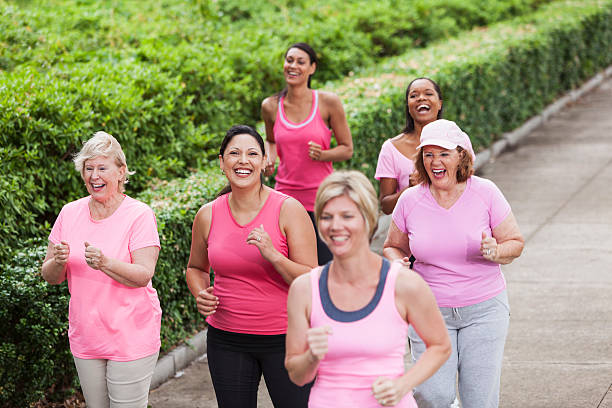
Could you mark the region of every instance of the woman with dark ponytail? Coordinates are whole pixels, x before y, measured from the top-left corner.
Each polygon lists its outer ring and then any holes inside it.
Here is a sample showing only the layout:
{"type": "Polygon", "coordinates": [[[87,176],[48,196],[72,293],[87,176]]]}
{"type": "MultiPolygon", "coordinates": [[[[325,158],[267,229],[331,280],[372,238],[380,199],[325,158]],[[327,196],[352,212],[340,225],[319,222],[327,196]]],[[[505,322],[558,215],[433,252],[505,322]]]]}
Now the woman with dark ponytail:
{"type": "MultiPolygon", "coordinates": [[[[266,168],[266,176],[274,173],[277,156],[279,160],[275,189],[296,198],[306,209],[315,225],[313,212],[316,193],[321,182],[333,171],[332,162],[344,161],[351,158],[353,151],[352,139],[342,104],[338,96],[329,92],[311,90],[311,78],[317,69],[318,60],[315,52],[307,43],[296,43],[289,47],[285,54],[283,69],[286,85],[284,90],[265,99],[262,103],[262,117],[265,123],[266,135],[269,153],[266,168]],[[331,147],[332,133],[335,137],[336,147],[331,147]]],[[[317,234],[318,261],[321,266],[332,259],[332,254],[317,234]]]]}
{"type": "Polygon", "coordinates": [[[219,155],[220,167],[228,180],[228,185],[217,199],[203,206],[196,215],[193,223],[191,251],[186,273],[188,287],[195,298],[199,312],[208,318],[207,349],[209,367],[219,408],[256,407],[258,386],[263,373],[270,396],[275,407],[306,407],[310,386],[298,387],[291,382],[284,367],[285,337],[287,326],[286,300],[289,286],[295,278],[316,266],[315,233],[305,209],[298,201],[263,184],[262,177],[267,161],[263,139],[251,126],[238,125],[229,129],[221,145],[219,155]],[[215,275],[214,287],[210,285],[209,271],[212,267],[215,275]]]}
{"type": "Polygon", "coordinates": [[[404,128],[400,134],[385,141],[380,151],[375,176],[380,182],[380,194],[379,198],[382,210],[386,214],[391,214],[402,192],[415,184],[418,177],[414,163],[417,151],[416,147],[420,142],[421,131],[424,126],[442,117],[443,103],[442,95],[439,85],[432,79],[421,77],[411,81],[406,90],[405,103],[406,123],[404,128]]]}

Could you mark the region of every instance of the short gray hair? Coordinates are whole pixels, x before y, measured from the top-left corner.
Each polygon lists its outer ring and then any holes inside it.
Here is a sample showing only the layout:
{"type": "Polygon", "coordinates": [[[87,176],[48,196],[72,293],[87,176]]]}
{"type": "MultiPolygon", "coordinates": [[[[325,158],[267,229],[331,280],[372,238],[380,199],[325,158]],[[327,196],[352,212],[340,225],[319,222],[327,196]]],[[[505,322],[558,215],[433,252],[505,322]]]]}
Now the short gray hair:
{"type": "Polygon", "coordinates": [[[365,221],[369,239],[371,240],[376,230],[378,223],[379,208],[375,190],[372,184],[368,178],[360,172],[355,170],[342,170],[334,172],[327,177],[320,185],[317,192],[314,209],[315,217],[318,226],[322,211],[326,204],[331,200],[337,197],[345,195],[351,199],[357,206],[365,221]]]}
{"type": "Polygon", "coordinates": [[[102,156],[110,158],[115,160],[115,164],[119,167],[125,167],[125,174],[122,180],[119,181],[119,189],[122,193],[124,189],[124,184],[128,183],[128,176],[135,173],[129,171],[127,165],[125,155],[118,141],[111,135],[103,131],[98,131],[88,140],[84,144],[80,151],[75,155],[73,160],[76,169],[83,177],[84,165],[86,161],[95,157],[102,156]]]}

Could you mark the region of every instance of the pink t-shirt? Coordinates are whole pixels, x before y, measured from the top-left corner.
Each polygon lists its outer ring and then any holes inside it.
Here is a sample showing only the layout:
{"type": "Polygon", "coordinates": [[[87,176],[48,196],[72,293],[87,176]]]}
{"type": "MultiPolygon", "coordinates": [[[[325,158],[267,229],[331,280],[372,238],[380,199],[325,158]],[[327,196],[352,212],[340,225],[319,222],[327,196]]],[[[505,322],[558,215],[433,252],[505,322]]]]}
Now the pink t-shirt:
{"type": "MultiPolygon", "coordinates": [[[[380,278],[376,292],[370,302],[360,310],[347,312],[336,308],[330,297],[327,284],[328,276],[328,266],[313,269],[310,273],[310,279],[312,291],[312,305],[310,319],[310,327],[331,326],[333,334],[328,337],[328,351],[319,365],[316,378],[309,399],[309,408],[369,408],[380,407],[372,393],[372,385],[377,378],[381,376],[396,378],[404,374],[404,357],[407,338],[408,324],[399,314],[395,301],[395,286],[400,263],[390,264],[385,258],[380,273],[380,278]]],[[[409,408],[417,408],[411,391],[394,407],[409,408]]]]}
{"type": "Polygon", "coordinates": [[[462,307],[482,302],[495,296],[505,289],[506,284],[499,264],[487,260],[479,253],[483,230],[491,237],[491,231],[505,219],[511,211],[510,206],[497,186],[489,180],[472,175],[467,181],[465,191],[450,209],[445,209],[437,203],[431,193],[428,185],[422,184],[409,188],[402,193],[392,215],[392,219],[400,231],[408,234],[410,249],[415,257],[414,270],[419,273],[430,286],[440,307],[462,307]]]}
{"type": "Polygon", "coordinates": [[[279,222],[281,208],[287,195],[271,190],[270,194],[259,213],[252,221],[245,225],[238,224],[231,213],[228,201],[228,193],[220,197],[212,203],[212,218],[208,242],[208,258],[215,274],[214,285],[214,294],[220,299],[217,311],[206,319],[215,328],[231,332],[264,335],[285,334],[287,327],[287,316],[286,303],[288,291],[288,285],[270,263],[262,257],[257,247],[246,243],[246,239],[251,230],[263,224],[265,230],[269,235],[275,248],[284,256],[288,256],[287,240],[280,229],[279,222]]]}
{"type": "Polygon", "coordinates": [[[327,127],[320,114],[318,100],[318,92],[313,90],[312,104],[311,111],[307,119],[300,123],[293,123],[286,117],[283,105],[284,97],[279,98],[277,113],[273,129],[277,151],[280,161],[277,172],[275,189],[293,197],[300,201],[307,211],[313,211],[316,193],[320,184],[333,170],[331,162],[315,161],[310,158],[308,143],[312,141],[320,145],[324,151],[330,148],[332,130],[327,127]]]}
{"type": "Polygon", "coordinates": [[[398,183],[398,187],[397,192],[409,186],[409,176],[415,171],[415,166],[413,161],[405,156],[395,147],[390,138],[383,143],[380,151],[376,170],[375,177],[378,181],[382,178],[391,178],[396,179],[398,183]]]}
{"type": "Polygon", "coordinates": [[[156,291],[150,281],[146,287],[133,288],[123,285],[99,270],[91,269],[84,260],[85,241],[98,248],[108,257],[130,263],[132,251],[152,246],[160,247],[155,216],[150,207],[139,201],[126,196],[117,210],[108,218],[101,220],[92,220],[88,205],[90,196],[66,204],[62,209],[48,238],[54,245],[66,240],[71,248],[67,266],[67,280],[70,293],[69,314],[69,338],[72,355],[82,359],[107,359],[117,361],[131,361],[156,353],[160,347],[160,329],[162,313],[156,291]]]}

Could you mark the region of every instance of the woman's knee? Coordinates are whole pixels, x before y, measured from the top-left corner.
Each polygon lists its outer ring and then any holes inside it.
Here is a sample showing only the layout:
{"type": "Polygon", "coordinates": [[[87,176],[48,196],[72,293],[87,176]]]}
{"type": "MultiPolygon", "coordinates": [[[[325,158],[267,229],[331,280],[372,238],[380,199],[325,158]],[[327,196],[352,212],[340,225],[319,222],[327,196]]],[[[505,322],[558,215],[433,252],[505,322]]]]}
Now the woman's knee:
{"type": "Polygon", "coordinates": [[[438,386],[433,387],[423,384],[414,390],[414,396],[419,408],[444,408],[451,407],[456,397],[455,389],[454,385],[450,387],[438,386]]]}

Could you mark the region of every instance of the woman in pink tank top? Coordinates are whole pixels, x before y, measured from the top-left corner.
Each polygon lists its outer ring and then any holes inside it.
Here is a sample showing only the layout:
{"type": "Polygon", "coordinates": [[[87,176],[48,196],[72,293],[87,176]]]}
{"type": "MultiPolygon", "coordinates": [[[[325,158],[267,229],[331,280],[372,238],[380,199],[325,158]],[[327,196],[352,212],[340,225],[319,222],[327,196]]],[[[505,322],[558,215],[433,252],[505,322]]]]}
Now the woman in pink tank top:
{"type": "Polygon", "coordinates": [[[263,173],[266,161],[263,139],[252,127],[238,125],[229,129],[220,148],[220,166],[229,183],[216,200],[203,206],[194,218],[191,251],[186,273],[187,282],[199,310],[208,319],[207,350],[209,367],[219,408],[256,407],[258,387],[262,373],[275,407],[306,407],[310,386],[298,387],[290,381],[284,365],[286,322],[286,301],[289,284],[298,276],[307,272],[316,264],[316,255],[314,230],[305,210],[299,202],[262,184],[263,173]],[[214,270],[214,286],[210,285],[209,271],[214,270]]]}
{"type": "Polygon", "coordinates": [[[423,279],[399,262],[391,264],[369,249],[369,242],[377,226],[378,203],[373,186],[364,175],[356,171],[338,171],[327,177],[319,188],[315,205],[315,215],[322,236],[333,254],[332,262],[296,279],[290,287],[288,302],[288,326],[285,365],[292,381],[299,385],[315,380],[309,399],[309,407],[365,408],[387,406],[417,408],[411,389],[434,374],[452,352],[449,338],[433,294],[423,279]],[[426,339],[427,351],[409,370],[403,369],[409,323],[426,339]]]}
{"type": "MultiPolygon", "coordinates": [[[[317,67],[317,57],[315,51],[306,43],[296,43],[287,50],[283,69],[287,88],[279,93],[265,99],[262,103],[262,117],[265,123],[267,145],[269,154],[266,169],[266,175],[273,175],[277,156],[279,160],[275,189],[293,197],[300,201],[309,213],[314,224],[313,210],[317,187],[333,170],[331,163],[350,159],[353,151],[352,139],[344,111],[340,99],[333,93],[311,90],[310,85],[311,78],[317,67]],[[331,147],[332,133],[335,139],[337,146],[331,147]]],[[[331,260],[331,254],[320,238],[317,244],[319,264],[324,264],[331,260]]]]}

